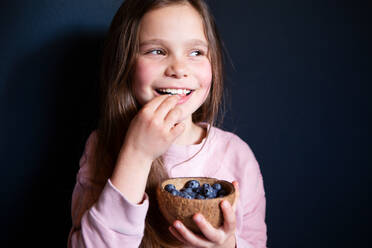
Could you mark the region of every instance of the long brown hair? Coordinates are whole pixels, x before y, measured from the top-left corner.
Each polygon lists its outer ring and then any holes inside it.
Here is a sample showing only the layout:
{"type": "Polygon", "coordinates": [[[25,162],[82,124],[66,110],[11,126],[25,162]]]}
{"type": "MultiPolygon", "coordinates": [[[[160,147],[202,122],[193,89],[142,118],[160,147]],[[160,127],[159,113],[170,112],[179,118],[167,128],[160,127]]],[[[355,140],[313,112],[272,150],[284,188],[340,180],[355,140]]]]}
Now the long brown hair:
{"type": "MultiPolygon", "coordinates": [[[[101,75],[101,102],[100,117],[97,130],[98,139],[96,144],[94,169],[96,182],[103,186],[112,173],[127,130],[131,121],[141,107],[136,100],[132,91],[133,73],[138,52],[139,28],[142,17],[149,11],[171,5],[178,4],[188,4],[197,10],[203,21],[205,34],[209,47],[209,57],[212,68],[212,82],[210,92],[206,100],[198,110],[192,116],[193,122],[208,122],[210,127],[215,124],[220,113],[223,89],[223,59],[222,46],[215,23],[206,3],[202,0],[126,0],[121,6],[114,17],[108,32],[105,43],[101,75]]],[[[158,210],[156,201],[155,190],[159,182],[168,177],[163,165],[161,156],[153,162],[147,182],[146,191],[150,201],[150,207],[145,222],[145,234],[140,247],[174,247],[181,246],[170,235],[158,210]]],[[[99,196],[100,192],[96,193],[95,199],[99,196]]]]}

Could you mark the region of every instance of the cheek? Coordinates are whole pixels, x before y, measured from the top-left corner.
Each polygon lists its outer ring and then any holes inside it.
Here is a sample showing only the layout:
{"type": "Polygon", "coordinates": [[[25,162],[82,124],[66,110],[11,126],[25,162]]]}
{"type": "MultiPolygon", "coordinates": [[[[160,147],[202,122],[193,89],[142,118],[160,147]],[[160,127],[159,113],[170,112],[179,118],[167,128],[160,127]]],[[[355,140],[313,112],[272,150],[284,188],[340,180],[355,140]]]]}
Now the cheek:
{"type": "Polygon", "coordinates": [[[152,96],[152,83],[156,77],[157,73],[158,70],[156,65],[149,63],[145,63],[147,62],[140,59],[139,59],[136,64],[134,74],[134,81],[133,88],[135,96],[138,102],[143,105],[149,101],[151,100],[152,96]]]}
{"type": "Polygon", "coordinates": [[[201,88],[205,90],[204,99],[204,101],[207,97],[211,86],[212,78],[212,70],[211,65],[209,62],[209,61],[199,65],[198,72],[199,70],[198,77],[199,83],[201,88]]]}
{"type": "Polygon", "coordinates": [[[156,69],[155,66],[151,65],[151,64],[139,59],[136,64],[134,76],[135,86],[135,88],[143,88],[147,86],[151,85],[152,80],[155,74],[156,69]]]}
{"type": "Polygon", "coordinates": [[[199,71],[199,81],[202,87],[205,88],[210,88],[211,83],[212,79],[212,70],[211,65],[208,60],[208,62],[207,62],[200,64],[199,71]]]}

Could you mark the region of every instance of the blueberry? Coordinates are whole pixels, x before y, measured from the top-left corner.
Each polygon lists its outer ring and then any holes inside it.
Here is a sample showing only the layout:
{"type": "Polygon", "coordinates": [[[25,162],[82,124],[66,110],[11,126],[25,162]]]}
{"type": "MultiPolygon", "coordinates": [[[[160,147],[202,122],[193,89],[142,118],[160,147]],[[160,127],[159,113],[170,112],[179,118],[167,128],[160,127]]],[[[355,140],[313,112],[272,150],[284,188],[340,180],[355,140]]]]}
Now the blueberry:
{"type": "Polygon", "coordinates": [[[213,188],[218,191],[222,189],[222,188],[221,184],[217,183],[215,183],[214,185],[213,183],[213,188]]]}
{"type": "Polygon", "coordinates": [[[207,183],[206,183],[202,185],[203,189],[205,188],[209,188],[211,185],[207,183]]]}
{"type": "Polygon", "coordinates": [[[182,191],[179,191],[179,192],[178,196],[183,197],[188,194],[182,191]]]}
{"type": "Polygon", "coordinates": [[[222,188],[221,184],[217,183],[211,185],[207,183],[200,185],[199,181],[195,180],[189,180],[185,185],[180,191],[177,190],[173,184],[167,184],[164,188],[165,190],[169,192],[173,195],[175,196],[179,196],[188,199],[209,199],[213,198],[220,197],[227,195],[227,192],[223,189],[222,188]]]}
{"type": "Polygon", "coordinates": [[[195,198],[196,199],[205,199],[205,197],[203,195],[199,194],[197,194],[195,198]]]}
{"type": "Polygon", "coordinates": [[[172,189],[170,193],[175,196],[178,196],[180,193],[178,190],[174,189],[173,190],[172,189]]]}
{"type": "Polygon", "coordinates": [[[199,181],[195,180],[191,180],[187,182],[185,186],[187,188],[189,188],[194,189],[199,187],[200,185],[199,181]]]}
{"type": "Polygon", "coordinates": [[[198,193],[192,192],[188,194],[194,199],[196,198],[197,194],[198,193]]]}
{"type": "Polygon", "coordinates": [[[218,192],[218,196],[221,197],[228,195],[227,194],[227,192],[223,189],[222,189],[218,192]]]}
{"type": "Polygon", "coordinates": [[[218,191],[214,190],[213,193],[213,198],[216,198],[218,194],[218,191]]]}
{"type": "Polygon", "coordinates": [[[181,191],[188,193],[186,194],[194,193],[192,188],[183,188],[185,189],[181,189],[181,191]]]}
{"type": "Polygon", "coordinates": [[[193,198],[195,198],[197,194],[198,193],[194,192],[191,188],[184,188],[180,190],[182,191],[180,192],[183,192],[189,195],[193,198]]]}
{"type": "Polygon", "coordinates": [[[179,197],[180,196],[187,199],[192,199],[192,197],[188,194],[185,192],[184,191],[180,192],[180,193],[179,197]]]}
{"type": "Polygon", "coordinates": [[[170,192],[175,189],[176,189],[174,185],[172,184],[168,184],[163,188],[167,191],[170,192]]]}
{"type": "Polygon", "coordinates": [[[212,194],[214,190],[213,187],[212,187],[208,184],[204,184],[203,187],[202,191],[205,196],[211,195],[212,194]]]}
{"type": "Polygon", "coordinates": [[[212,188],[213,189],[206,194],[204,195],[208,198],[216,198],[217,196],[217,191],[216,191],[212,188]]]}
{"type": "Polygon", "coordinates": [[[198,194],[202,193],[202,188],[200,185],[198,188],[194,188],[193,191],[198,194]]]}

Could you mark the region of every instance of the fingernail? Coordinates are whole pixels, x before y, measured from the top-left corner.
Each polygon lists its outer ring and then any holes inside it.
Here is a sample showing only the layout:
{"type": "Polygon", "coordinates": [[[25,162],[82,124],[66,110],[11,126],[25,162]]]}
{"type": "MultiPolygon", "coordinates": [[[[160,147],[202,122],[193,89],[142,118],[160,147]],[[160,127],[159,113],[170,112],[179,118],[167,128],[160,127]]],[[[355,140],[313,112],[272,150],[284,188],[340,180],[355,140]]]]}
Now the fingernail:
{"type": "Polygon", "coordinates": [[[198,213],[195,217],[195,221],[200,222],[202,221],[203,217],[199,214],[198,213]]]}
{"type": "Polygon", "coordinates": [[[175,222],[174,225],[176,228],[181,228],[181,224],[179,222],[175,222]]]}
{"type": "Polygon", "coordinates": [[[224,200],[222,203],[222,206],[226,208],[228,207],[228,202],[224,200]]]}

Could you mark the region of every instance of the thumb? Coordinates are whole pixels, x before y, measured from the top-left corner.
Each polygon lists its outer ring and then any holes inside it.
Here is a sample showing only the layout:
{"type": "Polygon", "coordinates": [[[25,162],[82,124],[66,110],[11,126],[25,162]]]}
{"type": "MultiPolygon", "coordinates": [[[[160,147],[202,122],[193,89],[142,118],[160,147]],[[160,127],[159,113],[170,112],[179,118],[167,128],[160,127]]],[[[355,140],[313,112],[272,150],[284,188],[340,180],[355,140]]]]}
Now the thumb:
{"type": "Polygon", "coordinates": [[[239,189],[239,185],[237,181],[233,181],[232,183],[235,189],[235,199],[233,204],[232,207],[235,213],[237,203],[239,199],[240,193],[239,189]]]}

